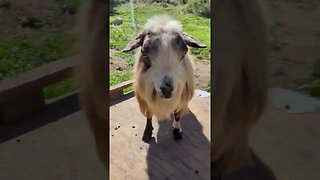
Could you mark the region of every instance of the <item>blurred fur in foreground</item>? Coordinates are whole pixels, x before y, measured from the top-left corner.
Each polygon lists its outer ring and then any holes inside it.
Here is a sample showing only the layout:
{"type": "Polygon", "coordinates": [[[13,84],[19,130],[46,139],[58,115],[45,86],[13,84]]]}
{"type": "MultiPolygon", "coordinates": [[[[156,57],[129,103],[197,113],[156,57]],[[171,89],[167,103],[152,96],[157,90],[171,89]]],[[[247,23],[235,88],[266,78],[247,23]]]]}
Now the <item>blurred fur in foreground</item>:
{"type": "Polygon", "coordinates": [[[267,47],[268,43],[267,34],[267,29],[263,7],[259,0],[222,0],[214,2],[214,13],[213,44],[214,50],[213,55],[214,59],[213,64],[213,87],[214,91],[213,106],[213,145],[212,152],[214,168],[213,169],[215,175],[222,177],[251,164],[249,141],[249,137],[250,131],[264,111],[267,101],[267,47]]]}
{"type": "Polygon", "coordinates": [[[78,25],[77,29],[79,42],[78,43],[76,49],[81,59],[81,67],[77,71],[77,82],[81,85],[80,102],[81,107],[84,112],[92,130],[93,131],[96,145],[96,148],[100,161],[108,168],[108,159],[109,157],[107,149],[109,142],[108,136],[109,124],[107,121],[107,110],[108,106],[107,99],[107,90],[108,86],[107,71],[107,46],[108,36],[107,32],[108,24],[107,20],[108,16],[108,2],[101,0],[92,0],[88,1],[84,1],[78,21],[78,25]]]}

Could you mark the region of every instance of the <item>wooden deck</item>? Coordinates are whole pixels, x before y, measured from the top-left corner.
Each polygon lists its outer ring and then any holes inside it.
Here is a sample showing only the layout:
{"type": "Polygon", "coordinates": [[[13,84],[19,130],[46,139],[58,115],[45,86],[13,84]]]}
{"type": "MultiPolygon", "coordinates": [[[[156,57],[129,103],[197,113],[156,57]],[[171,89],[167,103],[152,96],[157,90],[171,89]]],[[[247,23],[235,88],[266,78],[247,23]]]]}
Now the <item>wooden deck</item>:
{"type": "Polygon", "coordinates": [[[153,136],[156,138],[148,144],[142,141],[142,136],[145,126],[146,120],[139,111],[138,103],[134,97],[114,105],[110,107],[110,115],[111,119],[110,126],[111,141],[110,148],[110,180],[134,179],[145,180],[143,179],[172,180],[181,179],[185,180],[210,179],[210,97],[203,98],[195,96],[192,100],[189,107],[191,111],[190,115],[186,116],[181,119],[181,124],[183,131],[183,139],[178,142],[174,141],[172,135],[171,130],[172,120],[157,121],[156,119],[153,119],[153,136]]]}
{"type": "MultiPolygon", "coordinates": [[[[63,180],[67,179],[82,180],[94,179],[98,180],[108,179],[107,171],[100,163],[97,157],[92,134],[82,114],[77,107],[76,95],[72,98],[68,97],[47,106],[40,112],[33,116],[12,124],[0,127],[0,179],[11,180],[30,179],[63,180]]],[[[183,140],[178,143],[172,139],[171,128],[171,122],[165,121],[158,123],[153,120],[155,141],[149,144],[144,143],[141,139],[145,124],[145,120],[139,112],[137,103],[133,96],[123,101],[113,102],[110,108],[111,125],[110,134],[111,141],[110,148],[110,180],[135,179],[157,179],[210,179],[210,98],[194,97],[190,104],[190,108],[193,114],[181,119],[184,136],[183,140]]],[[[270,103],[266,112],[254,130],[251,137],[251,145],[256,154],[266,165],[272,169],[278,180],[318,180],[320,176],[320,145],[319,141],[320,135],[320,112],[301,114],[290,114],[284,111],[275,109],[270,103]]],[[[254,167],[233,175],[225,180],[254,179],[265,179],[264,168],[254,167]]],[[[270,102],[276,90],[270,89],[270,102]]]]}

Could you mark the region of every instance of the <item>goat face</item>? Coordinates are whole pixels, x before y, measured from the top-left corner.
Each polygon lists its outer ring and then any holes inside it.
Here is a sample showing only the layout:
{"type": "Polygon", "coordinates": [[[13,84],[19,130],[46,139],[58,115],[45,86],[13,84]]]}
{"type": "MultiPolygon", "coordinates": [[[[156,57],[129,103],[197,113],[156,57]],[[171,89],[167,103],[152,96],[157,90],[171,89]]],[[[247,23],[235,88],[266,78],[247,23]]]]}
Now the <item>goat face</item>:
{"type": "Polygon", "coordinates": [[[144,72],[143,72],[154,89],[155,94],[164,99],[169,99],[175,96],[179,85],[183,82],[183,65],[182,65],[184,57],[188,50],[186,44],[180,35],[176,33],[164,33],[162,34],[155,34],[147,35],[143,44],[141,48],[141,54],[144,64],[144,72]],[[182,81],[181,83],[178,81],[182,81]]]}
{"type": "Polygon", "coordinates": [[[168,28],[170,22],[176,26],[182,26],[177,21],[171,20],[164,27],[159,29],[157,25],[152,26],[148,24],[137,37],[132,40],[123,51],[125,52],[130,51],[141,46],[141,51],[139,54],[139,60],[142,67],[141,69],[146,81],[146,85],[151,91],[152,96],[157,96],[162,99],[170,99],[176,95],[179,95],[182,89],[183,84],[186,80],[184,74],[185,72],[183,62],[188,49],[187,45],[192,47],[205,48],[206,46],[202,44],[197,40],[191,36],[181,31],[173,30],[171,29],[180,29],[175,27],[168,28]]]}

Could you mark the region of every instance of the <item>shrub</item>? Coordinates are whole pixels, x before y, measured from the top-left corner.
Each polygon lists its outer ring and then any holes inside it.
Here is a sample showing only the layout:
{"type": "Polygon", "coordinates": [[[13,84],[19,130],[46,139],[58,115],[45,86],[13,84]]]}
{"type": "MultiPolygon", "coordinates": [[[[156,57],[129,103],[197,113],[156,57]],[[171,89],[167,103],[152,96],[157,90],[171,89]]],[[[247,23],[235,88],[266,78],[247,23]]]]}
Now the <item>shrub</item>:
{"type": "Polygon", "coordinates": [[[23,17],[20,19],[20,23],[21,27],[25,28],[38,29],[42,27],[43,27],[44,23],[44,21],[42,19],[35,16],[25,16],[27,17],[23,17]]]}
{"type": "Polygon", "coordinates": [[[12,4],[11,0],[0,0],[0,7],[5,8],[10,8],[12,4]]]}
{"type": "Polygon", "coordinates": [[[189,1],[185,6],[183,9],[184,13],[190,14],[194,14],[205,18],[210,18],[210,13],[211,15],[210,8],[210,0],[189,0],[189,1]]]}

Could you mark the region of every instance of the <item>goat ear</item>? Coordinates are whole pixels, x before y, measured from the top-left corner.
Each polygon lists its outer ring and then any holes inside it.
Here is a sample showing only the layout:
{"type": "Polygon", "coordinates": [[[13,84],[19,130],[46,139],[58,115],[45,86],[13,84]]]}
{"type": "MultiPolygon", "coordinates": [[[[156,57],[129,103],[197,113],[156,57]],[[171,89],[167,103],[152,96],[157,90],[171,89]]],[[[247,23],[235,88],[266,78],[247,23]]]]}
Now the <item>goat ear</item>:
{"type": "Polygon", "coordinates": [[[187,45],[191,47],[198,48],[206,48],[207,46],[203,44],[198,40],[192,36],[184,32],[182,33],[182,37],[187,45]]]}
{"type": "Polygon", "coordinates": [[[121,51],[126,52],[128,52],[133,50],[141,46],[142,46],[146,33],[145,31],[142,31],[121,51]]]}

